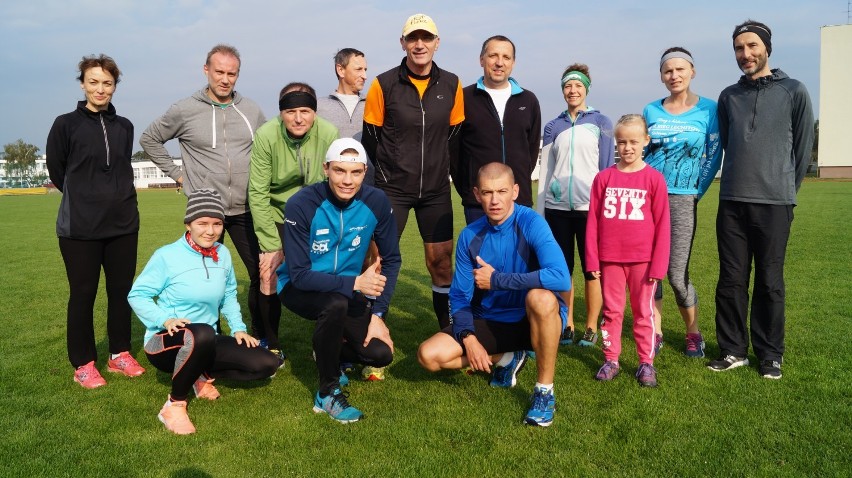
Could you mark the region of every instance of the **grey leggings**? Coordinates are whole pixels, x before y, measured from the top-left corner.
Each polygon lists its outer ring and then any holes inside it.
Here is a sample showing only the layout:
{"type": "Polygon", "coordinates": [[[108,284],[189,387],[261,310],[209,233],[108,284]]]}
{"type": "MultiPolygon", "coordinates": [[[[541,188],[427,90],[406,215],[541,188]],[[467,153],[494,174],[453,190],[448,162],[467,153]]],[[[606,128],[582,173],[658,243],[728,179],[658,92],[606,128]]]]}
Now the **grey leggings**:
{"type": "MultiPolygon", "coordinates": [[[[697,203],[697,195],[679,195],[669,194],[669,202],[671,222],[671,239],[670,258],[667,276],[675,295],[677,305],[685,309],[696,305],[698,301],[697,293],[689,278],[689,264],[696,227],[697,203]]],[[[662,288],[658,286],[656,300],[662,300],[662,288]]]]}

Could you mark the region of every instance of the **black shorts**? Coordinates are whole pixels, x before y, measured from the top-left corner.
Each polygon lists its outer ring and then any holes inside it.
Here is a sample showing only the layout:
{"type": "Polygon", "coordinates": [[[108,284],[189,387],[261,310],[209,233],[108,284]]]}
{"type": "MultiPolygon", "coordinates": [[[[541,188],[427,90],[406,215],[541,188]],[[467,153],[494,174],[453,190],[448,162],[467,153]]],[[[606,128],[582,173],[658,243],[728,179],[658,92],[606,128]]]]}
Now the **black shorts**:
{"type": "Polygon", "coordinates": [[[445,192],[419,198],[406,196],[398,196],[387,194],[390,201],[397,226],[398,237],[401,237],[406,225],[410,209],[414,209],[420,235],[424,243],[440,243],[453,240],[453,209],[449,192],[445,192]]]}
{"type": "MultiPolygon", "coordinates": [[[[494,321],[479,319],[474,319],[474,333],[481,344],[489,354],[493,354],[517,351],[522,350],[532,350],[530,331],[530,325],[526,315],[520,321],[511,323],[494,321]]],[[[452,327],[450,326],[443,329],[442,332],[454,337],[452,327]]],[[[463,343],[461,348],[465,349],[463,343]]]]}

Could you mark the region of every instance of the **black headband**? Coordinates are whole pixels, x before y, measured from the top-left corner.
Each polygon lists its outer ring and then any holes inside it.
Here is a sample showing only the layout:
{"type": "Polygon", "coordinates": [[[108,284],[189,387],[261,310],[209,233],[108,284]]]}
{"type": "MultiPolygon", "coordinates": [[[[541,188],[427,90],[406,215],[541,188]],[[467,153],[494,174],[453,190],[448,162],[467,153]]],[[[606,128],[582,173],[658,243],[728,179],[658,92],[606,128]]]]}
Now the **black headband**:
{"type": "Polygon", "coordinates": [[[772,51],[771,38],[771,33],[767,28],[753,24],[746,24],[735,31],[732,38],[734,39],[741,34],[749,32],[753,33],[759,36],[766,48],[767,52],[767,56],[770,56],[772,51]]]}
{"type": "Polygon", "coordinates": [[[316,112],[317,106],[317,99],[309,93],[302,91],[290,91],[281,97],[279,101],[279,111],[296,108],[307,107],[316,112]]]}

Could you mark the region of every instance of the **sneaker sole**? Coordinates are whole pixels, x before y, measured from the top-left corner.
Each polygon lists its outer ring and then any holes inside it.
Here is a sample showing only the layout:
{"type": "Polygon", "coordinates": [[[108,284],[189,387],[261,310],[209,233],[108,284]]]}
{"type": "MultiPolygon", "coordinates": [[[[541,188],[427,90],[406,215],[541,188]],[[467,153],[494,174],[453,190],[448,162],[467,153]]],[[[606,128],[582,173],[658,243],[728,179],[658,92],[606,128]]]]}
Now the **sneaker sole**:
{"type": "Polygon", "coordinates": [[[131,374],[121,369],[109,367],[108,366],[107,371],[113,373],[118,373],[131,378],[140,376],[144,374],[144,370],[136,374],[131,374]]]}
{"type": "Polygon", "coordinates": [[[356,419],[350,420],[345,420],[333,417],[329,414],[321,407],[313,406],[312,411],[317,414],[323,413],[328,415],[331,419],[339,423],[344,424],[353,423],[363,419],[363,416],[356,419]]]}
{"type": "Polygon", "coordinates": [[[171,432],[178,435],[187,435],[195,433],[194,431],[182,433],[180,433],[174,430],[169,428],[164,418],[161,414],[158,414],[158,418],[161,423],[163,424],[167,431],[171,432]]]}
{"type": "Polygon", "coordinates": [[[537,421],[533,419],[531,419],[525,418],[523,422],[527,425],[534,426],[545,427],[549,427],[553,422],[553,420],[547,421],[537,421]]]}
{"type": "Polygon", "coordinates": [[[741,361],[735,362],[728,367],[720,369],[714,368],[708,364],[707,368],[715,372],[722,372],[731,370],[740,367],[749,365],[748,358],[741,361]]]}
{"type": "Polygon", "coordinates": [[[84,384],[75,377],[73,380],[75,382],[82,386],[83,388],[88,389],[95,389],[106,385],[106,383],[100,383],[93,386],[88,386],[84,384]]]}
{"type": "Polygon", "coordinates": [[[595,342],[591,342],[583,340],[581,340],[576,344],[582,347],[591,347],[595,345],[595,342]]]}
{"type": "Polygon", "coordinates": [[[762,377],[767,379],[778,380],[782,378],[782,375],[780,374],[777,376],[772,375],[768,374],[763,374],[762,377]]]}

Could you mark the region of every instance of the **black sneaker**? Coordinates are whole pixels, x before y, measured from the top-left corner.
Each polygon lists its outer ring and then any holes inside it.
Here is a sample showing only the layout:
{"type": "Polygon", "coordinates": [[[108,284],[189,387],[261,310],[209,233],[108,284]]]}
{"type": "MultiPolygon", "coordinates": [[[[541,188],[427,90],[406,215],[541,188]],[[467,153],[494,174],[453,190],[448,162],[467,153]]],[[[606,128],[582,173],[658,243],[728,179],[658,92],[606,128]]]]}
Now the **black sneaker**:
{"type": "Polygon", "coordinates": [[[759,373],[762,377],[770,379],[778,379],[782,378],[781,367],[781,363],[777,361],[771,360],[761,360],[759,366],[759,373]]]}
{"type": "Polygon", "coordinates": [[[746,357],[737,357],[733,355],[727,355],[709,362],[707,366],[711,371],[727,371],[742,366],[746,366],[750,363],[746,357]]]}
{"type": "Polygon", "coordinates": [[[574,330],[570,327],[566,327],[563,331],[560,338],[560,345],[569,345],[574,343],[574,330]]]}

